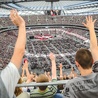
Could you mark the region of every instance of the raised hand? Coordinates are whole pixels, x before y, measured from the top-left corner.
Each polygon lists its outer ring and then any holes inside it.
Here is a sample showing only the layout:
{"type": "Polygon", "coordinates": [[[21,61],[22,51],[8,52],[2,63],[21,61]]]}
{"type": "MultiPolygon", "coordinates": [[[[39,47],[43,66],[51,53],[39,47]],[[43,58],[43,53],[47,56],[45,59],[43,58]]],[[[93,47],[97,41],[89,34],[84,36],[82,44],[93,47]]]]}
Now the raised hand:
{"type": "Polygon", "coordinates": [[[96,18],[94,21],[92,17],[93,16],[90,16],[86,17],[86,23],[82,23],[84,26],[90,30],[90,29],[94,28],[94,23],[96,22],[96,18]]]}
{"type": "Polygon", "coordinates": [[[62,68],[62,64],[61,62],[59,68],[63,69],[62,68]]]}
{"type": "Polygon", "coordinates": [[[50,60],[55,60],[55,55],[52,53],[50,53],[49,56],[50,60]]]}
{"type": "Polygon", "coordinates": [[[10,18],[14,25],[19,26],[23,24],[25,24],[25,22],[23,18],[18,14],[17,10],[13,9],[15,10],[11,10],[10,13],[10,18]]]}
{"type": "Polygon", "coordinates": [[[24,69],[27,69],[28,67],[28,61],[26,60],[24,64],[24,69]]]}
{"type": "Polygon", "coordinates": [[[47,72],[47,76],[50,76],[50,72],[47,72]]]}
{"type": "Polygon", "coordinates": [[[55,56],[53,53],[50,53],[49,55],[50,61],[51,59],[52,69],[51,68],[52,75],[52,79],[57,79],[56,71],[56,67],[55,56]]]}

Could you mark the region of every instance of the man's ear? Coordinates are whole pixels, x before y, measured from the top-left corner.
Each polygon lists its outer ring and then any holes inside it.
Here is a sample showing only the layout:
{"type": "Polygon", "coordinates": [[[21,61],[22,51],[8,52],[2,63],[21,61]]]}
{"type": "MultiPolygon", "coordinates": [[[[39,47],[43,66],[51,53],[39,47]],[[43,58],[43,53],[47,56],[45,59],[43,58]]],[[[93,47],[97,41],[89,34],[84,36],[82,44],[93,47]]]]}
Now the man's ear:
{"type": "Polygon", "coordinates": [[[79,64],[76,60],[75,62],[77,67],[79,67],[79,64]]]}

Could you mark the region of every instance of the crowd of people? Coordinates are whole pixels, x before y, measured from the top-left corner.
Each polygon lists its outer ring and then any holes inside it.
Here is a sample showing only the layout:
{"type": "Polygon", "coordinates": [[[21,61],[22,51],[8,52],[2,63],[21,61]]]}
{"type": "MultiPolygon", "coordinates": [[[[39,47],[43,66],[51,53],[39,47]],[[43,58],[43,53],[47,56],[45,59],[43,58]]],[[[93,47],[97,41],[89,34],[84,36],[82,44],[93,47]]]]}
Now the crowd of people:
{"type": "MultiPolygon", "coordinates": [[[[48,57],[47,56],[50,52],[50,51],[57,55],[56,58],[56,62],[58,66],[61,61],[67,70],[68,67],[69,69],[70,67],[70,63],[69,63],[70,61],[73,65],[74,63],[74,54],[78,49],[82,47],[89,48],[89,46],[87,46],[84,44],[82,39],[81,38],[78,42],[77,38],[78,39],[77,37],[75,41],[75,36],[71,38],[72,37],[66,36],[69,35],[65,33],[64,35],[63,33],[63,38],[60,34],[57,34],[57,33],[61,33],[63,32],[58,32],[58,30],[57,30],[56,35],[58,36],[54,37],[51,39],[44,40],[42,41],[34,39],[33,41],[33,39],[29,39],[27,42],[27,44],[28,52],[34,56],[30,57],[29,58],[30,62],[32,63],[31,66],[34,70],[34,67],[36,67],[40,69],[44,68],[45,66],[45,69],[47,65],[47,68],[50,64],[50,61],[48,57]],[[66,61],[66,59],[67,57],[68,58],[67,60],[69,61],[66,61]],[[63,53],[63,57],[61,56],[63,53]],[[44,56],[45,54],[45,58],[44,56]],[[35,55],[35,59],[34,57],[35,55]],[[34,66],[35,65],[37,66],[34,66]]],[[[41,33],[40,32],[42,32],[43,36],[45,31],[47,34],[51,34],[52,37],[55,33],[51,31],[51,33],[49,33],[50,31],[49,29],[49,32],[45,30],[46,31],[42,30],[40,31],[40,30],[35,32],[35,29],[33,32],[31,29],[30,33],[26,33],[29,35],[27,36],[31,36],[31,34],[35,35],[38,34],[40,35],[41,33]]],[[[55,31],[54,29],[53,31],[55,31]]]]}
{"type": "MultiPolygon", "coordinates": [[[[81,25],[81,22],[85,21],[85,15],[75,15],[77,16],[73,15],[74,16],[71,15],[67,16],[69,15],[65,16],[55,15],[55,12],[53,15],[53,12],[51,13],[52,15],[24,15],[22,16],[26,23],[26,25],[40,25],[44,24],[42,25],[47,24],[69,24],[69,25],[71,24],[76,25],[74,24],[78,25],[81,25]]],[[[8,27],[9,26],[13,26],[12,22],[10,21],[8,17],[1,17],[0,20],[1,21],[0,28],[8,27]]],[[[98,15],[95,14],[95,15],[92,16],[97,19],[98,17],[98,15]]],[[[96,24],[95,22],[96,26],[98,26],[97,23],[98,25],[97,21],[96,24]]]]}
{"type": "MultiPolygon", "coordinates": [[[[74,34],[78,34],[76,33],[79,32],[78,36],[80,34],[84,35],[84,30],[80,30],[82,31],[80,33],[79,30],[75,30],[70,28],[66,28],[66,30],[61,28],[62,29],[56,28],[57,29],[52,28],[54,29],[34,29],[27,30],[26,36],[27,40],[26,45],[26,52],[30,54],[28,57],[30,64],[32,70],[39,69],[50,70],[50,60],[47,55],[51,52],[50,51],[57,55],[56,58],[56,64],[59,65],[60,62],[62,62],[63,66],[63,70],[65,69],[69,69],[71,68],[71,64],[75,64],[74,60],[75,54],[75,53],[78,49],[82,47],[89,48],[89,45],[87,46],[84,44],[82,39],[79,39],[79,38],[72,35],[67,34],[66,32],[70,32],[70,33],[74,32],[74,34]],[[49,34],[48,35],[54,36],[53,38],[45,40],[30,39],[29,37],[33,35],[33,36],[42,34],[43,35],[49,34]],[[30,55],[34,54],[32,55],[34,56],[30,56],[30,55]],[[63,58],[62,56],[63,53],[63,58]],[[55,36],[56,34],[56,38],[55,36]]],[[[0,34],[1,35],[0,38],[0,56],[1,54],[0,60],[1,60],[3,65],[7,65],[11,58],[13,52],[15,41],[16,43],[17,34],[18,30],[9,30],[11,31],[6,31],[0,34]]],[[[58,71],[60,69],[57,67],[58,71]]],[[[87,32],[86,33],[87,35],[87,32]]]]}
{"type": "Polygon", "coordinates": [[[24,63],[22,69],[22,73],[21,77],[20,77],[18,69],[21,67],[21,63],[25,52],[26,40],[26,32],[25,23],[24,19],[20,16],[16,10],[11,10],[10,13],[10,18],[13,24],[17,26],[18,26],[18,36],[15,45],[13,54],[11,59],[8,65],[6,66],[2,66],[4,65],[0,64],[0,84],[1,82],[0,89],[0,98],[16,98],[14,97],[21,98],[97,98],[98,92],[98,76],[97,72],[98,72],[97,68],[98,64],[98,54],[97,56],[98,48],[96,34],[94,29],[94,25],[97,19],[93,20],[92,16],[90,16],[86,17],[86,23],[83,23],[84,26],[89,30],[90,36],[90,50],[84,48],[78,49],[75,55],[75,62],[76,66],[80,73],[79,74],[75,73],[74,68],[72,68],[72,70],[69,76],[63,75],[61,62],[59,67],[60,71],[60,75],[61,76],[57,77],[56,66],[56,56],[54,53],[50,53],[49,56],[48,56],[51,62],[51,74],[50,72],[46,72],[42,74],[38,75],[38,74],[32,72],[30,73],[28,68],[29,62],[26,58],[24,61],[24,63]],[[33,87],[29,88],[17,87],[17,83],[21,83],[20,84],[24,82],[29,83],[34,82],[38,83],[51,82],[55,82],[58,80],[56,79],[63,80],[69,79],[67,83],[64,85],[57,85],[59,86],[54,85],[48,86],[44,85],[44,86],[33,87]]]}

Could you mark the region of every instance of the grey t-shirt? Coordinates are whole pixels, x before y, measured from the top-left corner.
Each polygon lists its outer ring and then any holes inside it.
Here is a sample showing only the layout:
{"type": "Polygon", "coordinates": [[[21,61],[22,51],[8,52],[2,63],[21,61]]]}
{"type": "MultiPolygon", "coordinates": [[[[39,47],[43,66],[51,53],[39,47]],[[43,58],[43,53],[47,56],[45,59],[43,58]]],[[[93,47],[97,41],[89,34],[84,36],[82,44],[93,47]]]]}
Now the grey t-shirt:
{"type": "MultiPolygon", "coordinates": [[[[64,89],[63,93],[65,97],[66,98],[98,98],[98,73],[91,73],[90,75],[86,76],[80,76],[69,81],[66,85],[64,89]]],[[[97,62],[96,64],[98,64],[97,62]]]]}
{"type": "Polygon", "coordinates": [[[95,62],[94,63],[92,67],[93,71],[93,72],[98,73],[98,61],[97,61],[95,62]]]}
{"type": "Polygon", "coordinates": [[[20,77],[18,70],[14,64],[10,62],[6,67],[6,68],[1,71],[1,78],[4,84],[10,98],[13,98],[15,88],[20,77]]]}

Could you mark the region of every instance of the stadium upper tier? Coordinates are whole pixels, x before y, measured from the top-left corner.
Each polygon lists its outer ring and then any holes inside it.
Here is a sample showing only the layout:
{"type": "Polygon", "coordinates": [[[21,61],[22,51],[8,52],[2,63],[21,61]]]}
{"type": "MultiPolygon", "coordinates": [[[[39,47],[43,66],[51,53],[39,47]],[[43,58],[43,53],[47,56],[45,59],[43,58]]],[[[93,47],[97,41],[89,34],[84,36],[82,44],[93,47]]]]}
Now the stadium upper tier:
{"type": "MultiPolygon", "coordinates": [[[[85,22],[85,17],[87,17],[83,15],[77,16],[56,16],[42,15],[30,15],[26,16],[22,16],[24,19],[26,23],[26,26],[33,25],[47,25],[60,24],[73,25],[71,24],[76,25],[74,24],[78,25],[82,25],[82,22],[85,22]]],[[[9,17],[1,17],[0,20],[0,28],[9,27],[10,26],[14,26],[10,20],[9,17]]],[[[94,19],[98,19],[98,15],[92,15],[94,19]]],[[[98,22],[97,20],[95,26],[97,27],[98,26],[98,22]]]]}

